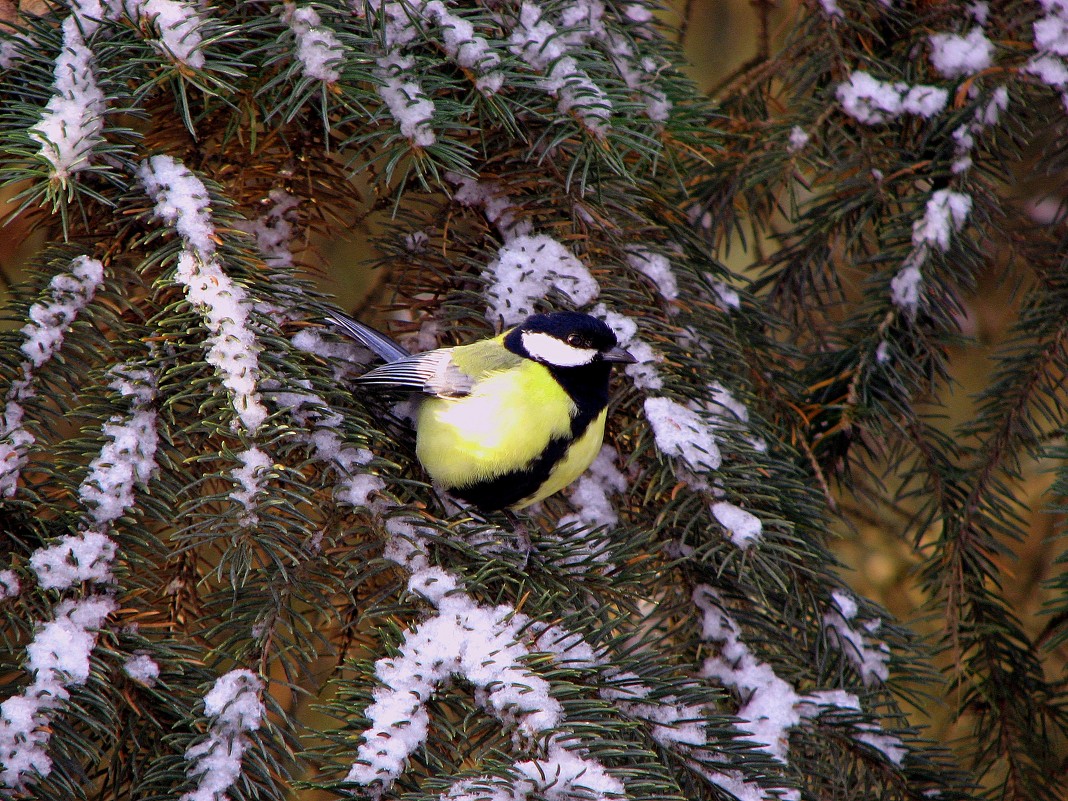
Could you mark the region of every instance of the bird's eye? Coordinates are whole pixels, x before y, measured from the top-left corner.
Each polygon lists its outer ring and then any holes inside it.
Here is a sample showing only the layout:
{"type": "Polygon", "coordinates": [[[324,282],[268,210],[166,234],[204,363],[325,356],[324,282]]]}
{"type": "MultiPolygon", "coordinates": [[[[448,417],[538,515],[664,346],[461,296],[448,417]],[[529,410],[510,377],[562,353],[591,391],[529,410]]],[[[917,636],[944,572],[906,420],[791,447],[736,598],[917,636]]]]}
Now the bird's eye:
{"type": "Polygon", "coordinates": [[[568,335],[566,342],[572,346],[578,348],[586,349],[590,348],[590,344],[586,337],[573,333],[568,335]]]}

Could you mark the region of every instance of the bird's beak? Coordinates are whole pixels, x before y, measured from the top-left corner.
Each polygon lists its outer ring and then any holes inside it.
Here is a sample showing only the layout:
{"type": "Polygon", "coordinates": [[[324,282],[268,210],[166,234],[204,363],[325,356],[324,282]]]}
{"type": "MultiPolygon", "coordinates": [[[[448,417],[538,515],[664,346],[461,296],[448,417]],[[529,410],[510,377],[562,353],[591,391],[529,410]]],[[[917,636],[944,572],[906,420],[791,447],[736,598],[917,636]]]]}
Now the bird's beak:
{"type": "Polygon", "coordinates": [[[606,362],[611,362],[627,364],[632,364],[637,362],[636,358],[626,349],[617,346],[602,355],[602,360],[606,362]]]}

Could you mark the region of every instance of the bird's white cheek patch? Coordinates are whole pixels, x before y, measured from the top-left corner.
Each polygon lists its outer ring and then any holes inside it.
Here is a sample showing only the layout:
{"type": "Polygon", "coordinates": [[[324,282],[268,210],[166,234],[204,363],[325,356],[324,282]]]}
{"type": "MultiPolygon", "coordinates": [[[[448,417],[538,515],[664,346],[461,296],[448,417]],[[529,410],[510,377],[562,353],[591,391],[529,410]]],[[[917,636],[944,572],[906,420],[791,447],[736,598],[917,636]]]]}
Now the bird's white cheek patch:
{"type": "Polygon", "coordinates": [[[575,367],[591,363],[597,354],[595,349],[576,348],[548,334],[540,332],[522,332],[522,342],[528,353],[537,360],[559,367],[575,367]]]}

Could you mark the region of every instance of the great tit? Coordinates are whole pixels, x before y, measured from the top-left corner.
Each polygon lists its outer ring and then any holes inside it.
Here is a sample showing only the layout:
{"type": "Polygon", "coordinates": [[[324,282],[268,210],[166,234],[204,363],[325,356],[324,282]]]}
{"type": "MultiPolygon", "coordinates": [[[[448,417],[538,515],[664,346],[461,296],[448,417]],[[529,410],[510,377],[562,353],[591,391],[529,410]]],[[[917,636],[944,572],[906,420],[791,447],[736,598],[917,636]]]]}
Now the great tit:
{"type": "Polygon", "coordinates": [[[413,355],[378,331],[336,312],[328,316],[335,325],[388,362],[358,377],[358,383],[424,393],[416,412],[416,452],[421,465],[439,487],[483,510],[520,509],[548,497],[570,484],[587,469],[601,448],[607,412],[610,367],[614,363],[635,363],[635,358],[618,344],[615,334],[603,321],[580,312],[534,314],[517,326],[497,336],[466,345],[438,349],[413,355]]]}

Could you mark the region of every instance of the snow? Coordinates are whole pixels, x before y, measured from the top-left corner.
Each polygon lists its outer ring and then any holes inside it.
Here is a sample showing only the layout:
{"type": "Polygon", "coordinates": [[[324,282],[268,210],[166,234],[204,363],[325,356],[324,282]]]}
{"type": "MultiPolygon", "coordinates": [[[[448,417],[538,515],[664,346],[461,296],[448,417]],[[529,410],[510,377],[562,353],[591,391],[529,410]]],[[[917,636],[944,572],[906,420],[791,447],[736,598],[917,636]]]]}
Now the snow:
{"type": "MultiPolygon", "coordinates": [[[[129,400],[129,412],[114,416],[101,427],[107,440],[92,462],[78,492],[93,528],[60,537],[32,553],[28,561],[42,589],[65,589],[78,585],[93,585],[93,593],[77,600],[65,600],[56,607],[54,620],[40,624],[27,650],[26,670],[34,675],[34,682],[0,706],[0,779],[9,787],[20,789],[32,774],[47,775],[52,769],[46,746],[51,733],[49,712],[69,697],[68,687],[85,683],[89,674],[89,657],[97,638],[94,632],[118,605],[111,597],[98,591],[113,580],[111,570],[117,551],[116,543],[105,534],[108,526],[134,506],[134,483],[146,484],[155,469],[156,432],[154,411],[148,408],[155,396],[155,382],[148,370],[131,363],[112,368],[109,385],[129,400]]],[[[4,581],[5,592],[17,591],[17,576],[7,570],[13,582],[4,581]]]]}
{"type": "Polygon", "coordinates": [[[663,359],[650,345],[637,336],[638,326],[633,319],[615,311],[608,310],[604,303],[599,303],[592,311],[592,315],[605,321],[617,336],[618,344],[628,350],[635,359],[635,363],[626,365],[624,371],[638,389],[655,391],[662,389],[663,381],[655,365],[663,359]]]}
{"type": "Polygon", "coordinates": [[[856,600],[852,595],[842,589],[837,589],[831,592],[832,600],[837,608],[836,614],[847,620],[851,620],[857,615],[859,608],[856,600]]]}
{"type": "Polygon", "coordinates": [[[972,197],[946,188],[933,193],[925,206],[924,216],[914,223],[912,235],[913,248],[895,277],[891,281],[890,290],[892,302],[900,308],[913,312],[919,304],[922,281],[921,267],[925,263],[931,249],[945,251],[950,247],[952,236],[962,230],[971,212],[972,197]]]}
{"type": "Polygon", "coordinates": [[[626,259],[629,265],[649,278],[665,300],[671,301],[677,300],[679,293],[677,280],[667,257],[640,246],[635,246],[627,249],[626,259]]]}
{"type": "Polygon", "coordinates": [[[262,680],[248,669],[236,669],[230,671],[217,679],[212,688],[204,697],[205,713],[214,718],[213,727],[233,730],[250,731],[257,730],[265,714],[265,710],[259,695],[263,692],[262,680]]]}
{"type": "MultiPolygon", "coordinates": [[[[604,92],[567,52],[580,45],[591,35],[604,30],[592,5],[576,4],[564,10],[573,14],[569,19],[561,19],[562,24],[574,28],[565,34],[548,20],[542,8],[529,0],[521,4],[517,23],[509,38],[509,50],[537,71],[543,73],[538,85],[550,95],[558,99],[558,109],[562,114],[572,110],[589,131],[602,138],[610,128],[609,119],[612,112],[612,103],[604,92]]],[[[598,8],[603,14],[603,5],[598,8]]]]}
{"type": "Polygon", "coordinates": [[[34,368],[39,368],[57,353],[76,316],[90,303],[103,282],[104,268],[100,261],[81,255],[72,261],[69,272],[59,273],[52,278],[47,288],[48,297],[32,305],[28,313],[30,322],[22,327],[21,332],[25,338],[20,348],[34,368]]]}
{"type": "Polygon", "coordinates": [[[445,178],[456,187],[452,200],[466,207],[481,207],[487,220],[496,226],[505,242],[509,242],[518,236],[529,236],[532,232],[532,226],[529,220],[518,220],[515,211],[516,207],[500,182],[492,181],[481,181],[452,172],[447,172],[445,178]]]}
{"type": "MultiPolygon", "coordinates": [[[[1044,83],[1053,88],[1063,91],[1068,85],[1068,64],[1064,61],[1068,53],[1068,5],[1060,0],[1039,0],[1045,13],[1033,23],[1033,39],[1036,55],[1023,67],[1024,71],[1036,76],[1044,83]]],[[[1061,98],[1068,102],[1068,96],[1061,98]]]]}
{"type": "Polygon", "coordinates": [[[12,381],[5,400],[4,411],[0,423],[0,497],[10,497],[15,493],[20,472],[27,459],[27,451],[36,439],[23,425],[24,411],[22,403],[35,395],[33,384],[34,372],[57,354],[75,318],[90,303],[103,282],[104,268],[100,261],[82,255],[72,260],[68,271],[56,274],[50,281],[41,300],[31,305],[28,312],[29,322],[20,330],[24,337],[20,349],[27,359],[20,364],[22,376],[12,381]]]}
{"type": "Polygon", "coordinates": [[[725,423],[747,424],[749,419],[749,411],[744,403],[736,399],[729,390],[716,380],[709,384],[712,405],[718,408],[718,413],[725,423]]]}
{"type": "Polygon", "coordinates": [[[109,440],[90,464],[89,474],[78,489],[79,499],[90,509],[89,513],[97,526],[104,526],[113,522],[134,505],[134,490],[136,484],[146,485],[155,467],[155,453],[158,440],[155,410],[141,409],[123,418],[115,417],[103,426],[103,433],[109,440]]]}
{"type": "Polygon", "coordinates": [[[598,691],[601,697],[612,702],[625,716],[650,724],[650,734],[659,743],[665,747],[685,750],[689,747],[700,747],[708,744],[705,729],[709,711],[702,706],[679,703],[675,695],[666,695],[653,699],[651,688],[634,673],[620,671],[610,665],[605,657],[600,657],[598,664],[601,683],[608,683],[598,691]]]}
{"type": "Polygon", "coordinates": [[[159,665],[149,655],[141,653],[133,656],[126,660],[123,665],[124,672],[132,679],[148,687],[153,687],[158,679],[160,672],[159,665]]]}
{"type": "Polygon", "coordinates": [[[374,86],[399,127],[402,134],[418,147],[428,147],[436,142],[436,136],[430,125],[435,109],[434,104],[424,92],[415,74],[415,61],[413,56],[402,56],[395,52],[379,59],[375,73],[380,82],[374,86]]]}
{"type": "Polygon", "coordinates": [[[972,205],[972,199],[969,195],[945,189],[935,191],[926,204],[924,217],[914,224],[912,237],[914,246],[931,245],[943,252],[949,248],[952,234],[961,231],[968,218],[972,205]]]}
{"type": "Polygon", "coordinates": [[[913,309],[917,307],[920,295],[920,288],[922,284],[922,275],[919,265],[915,263],[907,263],[891,280],[890,290],[892,303],[900,308],[913,309]]]}
{"type": "Polygon", "coordinates": [[[698,472],[718,469],[722,461],[712,425],[696,410],[665,397],[651,397],[646,399],[644,406],[645,415],[651,425],[658,448],[665,456],[681,458],[690,468],[698,472]]]}
{"type": "Polygon", "coordinates": [[[759,518],[751,513],[725,501],[720,501],[712,505],[711,510],[717,521],[728,531],[728,535],[732,542],[741,549],[747,547],[752,543],[759,540],[762,530],[762,524],[759,518]]]}
{"type": "Polygon", "coordinates": [[[873,619],[861,624],[861,630],[852,625],[858,614],[858,606],[855,599],[843,590],[834,590],[832,594],[833,607],[825,613],[823,622],[830,639],[852,662],[860,674],[864,684],[869,686],[885,682],[889,676],[889,663],[890,651],[887,645],[873,636],[881,626],[881,620],[873,619]]]}
{"type": "Polygon", "coordinates": [[[289,339],[293,346],[299,350],[316,355],[328,361],[332,368],[334,381],[343,382],[353,375],[365,372],[365,367],[375,358],[372,352],[349,338],[325,338],[319,329],[309,327],[298,331],[289,339]]]}
{"type": "Polygon", "coordinates": [[[1034,43],[1037,51],[1053,53],[1060,56],[1068,56],[1068,10],[1061,7],[1055,11],[1052,3],[1047,6],[1048,15],[1037,20],[1033,25],[1034,43]]]}
{"type": "Polygon", "coordinates": [[[509,781],[498,777],[482,776],[482,777],[463,779],[453,783],[446,792],[439,795],[439,801],[525,801],[526,797],[514,781],[509,781]]]}
{"type": "Polygon", "coordinates": [[[236,454],[241,466],[231,470],[230,477],[238,485],[230,494],[231,499],[245,510],[239,519],[240,525],[248,527],[259,523],[259,518],[255,511],[256,505],[255,501],[257,496],[264,492],[263,483],[263,474],[270,466],[272,461],[267,453],[254,446],[236,454]]]}
{"type": "Polygon", "coordinates": [[[461,67],[481,73],[479,88],[490,94],[499,89],[503,81],[503,74],[491,72],[500,64],[501,59],[484,37],[475,34],[473,25],[465,19],[455,14],[440,0],[431,0],[423,5],[422,12],[424,18],[440,27],[443,47],[447,55],[461,67]]]}
{"type": "Polygon", "coordinates": [[[93,57],[83,37],[83,30],[87,36],[97,27],[98,23],[75,13],[66,18],[62,24],[63,44],[55,63],[54,74],[54,90],[42,114],[42,119],[30,128],[29,136],[41,145],[38,156],[49,164],[54,178],[62,181],[88,167],[93,150],[102,143],[103,117],[105,110],[105,98],[96,81],[92,66],[93,57]]]}
{"type": "Polygon", "coordinates": [[[741,305],[741,301],[739,293],[724,282],[713,278],[712,283],[712,287],[721,303],[728,309],[739,309],[741,305]]]}
{"type": "Polygon", "coordinates": [[[626,18],[634,23],[641,24],[649,23],[655,18],[650,8],[641,3],[631,3],[623,7],[623,11],[626,18]]]}
{"type": "MultiPolygon", "coordinates": [[[[702,613],[702,636],[707,640],[720,643],[719,653],[706,659],[700,673],[736,690],[742,700],[737,716],[743,729],[751,733],[749,738],[763,750],[784,764],[788,764],[789,748],[789,729],[828,710],[838,710],[863,714],[857,695],[842,689],[817,690],[803,695],[776,674],[769,664],[761,662],[741,638],[740,628],[727,612],[722,600],[714,588],[700,584],[694,589],[693,600],[702,613]]],[[[852,737],[880,751],[893,764],[900,766],[907,751],[899,737],[882,732],[874,722],[850,720],[844,724],[850,726],[852,737]]],[[[856,614],[856,602],[847,594],[838,590],[834,596],[835,614],[842,618],[849,612],[856,614]]]]}
{"type": "Polygon", "coordinates": [[[313,79],[332,84],[340,79],[339,64],[344,56],[344,47],[333,32],[323,25],[317,12],[309,6],[298,7],[293,1],[284,3],[283,18],[294,34],[297,44],[297,59],[301,64],[303,73],[313,79]]]}
{"type": "Polygon", "coordinates": [[[219,677],[204,698],[205,714],[211,719],[206,739],[188,748],[185,754],[186,760],[194,763],[187,772],[190,778],[199,777],[197,789],[182,795],[178,801],[222,801],[227,798],[226,791],[240,779],[242,758],[252,743],[246,732],[258,730],[266,714],[261,697],[264,688],[260,678],[247,669],[234,669],[219,677]]]}
{"type": "Polygon", "coordinates": [[[861,123],[874,124],[884,122],[899,115],[901,110],[902,83],[887,84],[862,71],[855,71],[848,82],[840,84],[835,93],[845,112],[861,123]]]}
{"type": "MultiPolygon", "coordinates": [[[[380,82],[374,86],[403,135],[418,147],[429,147],[438,140],[431,124],[435,111],[434,102],[423,90],[414,55],[403,53],[405,48],[422,40],[420,19],[428,26],[439,24],[443,32],[439,41],[449,57],[471,70],[489,69],[498,63],[498,57],[489,50],[485,39],[475,35],[469,23],[452,13],[440,0],[404,2],[396,0],[370,0],[369,7],[378,12],[384,24],[385,52],[376,59],[375,75],[380,82]]],[[[485,93],[490,94],[498,88],[503,80],[499,73],[480,74],[475,84],[485,93]]]]}
{"type": "Polygon", "coordinates": [[[19,596],[21,589],[21,585],[17,574],[12,570],[0,570],[0,601],[19,596]]]}
{"type": "Polygon", "coordinates": [[[153,401],[156,396],[156,377],[151,370],[136,363],[124,362],[115,365],[108,370],[109,381],[108,386],[118,392],[122,397],[129,398],[134,408],[142,408],[153,401]]]}
{"type": "Polygon", "coordinates": [[[1007,109],[1009,101],[1008,89],[1004,86],[999,86],[992,93],[986,104],[977,108],[972,121],[957,128],[952,134],[956,143],[955,154],[952,170],[955,175],[969,170],[973,163],[971,153],[975,145],[976,138],[987,128],[997,124],[1003,112],[1007,109]]]}
{"type": "Polygon", "coordinates": [[[544,17],[541,7],[532,2],[523,2],[520,7],[518,22],[510,38],[510,48],[514,54],[521,56],[526,63],[538,70],[544,70],[554,61],[562,57],[567,51],[567,46],[563,37],[559,36],[556,28],[544,17]]]}
{"type": "Polygon", "coordinates": [[[97,641],[96,630],[102,626],[107,616],[118,608],[118,604],[107,595],[89,595],[81,599],[63,601],[56,607],[54,619],[39,625],[27,649],[26,671],[33,675],[33,680],[20,694],[9,697],[0,706],[0,781],[8,788],[20,790],[36,776],[48,776],[53,765],[46,749],[52,733],[49,713],[70,697],[69,688],[84,684],[90,673],[90,655],[97,641]]]}
{"type": "Polygon", "coordinates": [[[921,85],[910,87],[901,97],[901,112],[913,114],[926,118],[930,118],[944,109],[948,100],[948,93],[946,89],[930,86],[921,85]]]}
{"type": "Polygon", "coordinates": [[[768,447],[766,441],[752,434],[749,425],[749,410],[744,403],[736,398],[727,388],[717,381],[711,381],[708,386],[710,394],[710,399],[705,405],[706,409],[714,416],[717,427],[730,430],[743,431],[746,435],[746,439],[752,448],[758,452],[766,452],[768,447]]]}
{"type": "MultiPolygon", "coordinates": [[[[418,519],[402,514],[384,520],[390,539],[382,556],[411,571],[408,587],[435,607],[435,614],[405,631],[396,656],[378,659],[374,670],[379,683],[364,714],[369,723],[346,780],[368,787],[371,797],[382,798],[404,770],[407,758],[425,743],[431,725],[427,705],[432,695],[458,677],[473,686],[475,702],[512,732],[513,743],[524,751],[541,750],[543,755],[514,764],[517,779],[511,783],[485,777],[458,782],[443,798],[462,799],[475,787],[494,786],[503,798],[524,799],[535,791],[547,799],[565,799],[576,793],[589,798],[614,798],[623,794],[625,787],[598,762],[587,756],[579,736],[569,731],[563,707],[553,695],[550,684],[527,666],[534,651],[548,652],[574,669],[599,665],[596,653],[578,634],[531,620],[508,604],[482,606],[466,592],[457,576],[428,562],[425,535],[435,533],[422,527],[418,519]]],[[[675,722],[668,712],[662,716],[667,728],[675,722]]],[[[692,739],[695,735],[686,728],[678,739],[692,739]]],[[[679,706],[679,715],[693,715],[693,710],[679,706]]],[[[387,502],[378,508],[383,512],[391,507],[387,502]]]]}
{"type": "MultiPolygon", "coordinates": [[[[867,745],[879,752],[894,765],[900,767],[908,751],[899,737],[883,732],[877,724],[864,721],[856,721],[851,724],[853,738],[867,745]]],[[[816,691],[804,697],[802,704],[802,710],[807,717],[813,717],[827,711],[861,712],[861,705],[858,696],[843,689],[816,691]]]]}
{"type": "Polygon", "coordinates": [[[597,36],[605,42],[609,55],[627,86],[641,98],[645,106],[646,116],[651,120],[662,122],[668,119],[673,105],[664,92],[656,87],[655,80],[662,67],[661,63],[650,57],[640,58],[633,42],[630,38],[602,26],[597,36]]]}
{"type": "Polygon", "coordinates": [[[1040,225],[1047,226],[1057,224],[1065,218],[1068,207],[1057,195],[1048,195],[1030,199],[1025,206],[1028,216],[1032,221],[1040,225]]]}
{"type": "Polygon", "coordinates": [[[1035,57],[1022,68],[1027,72],[1036,75],[1044,83],[1054,88],[1061,89],[1068,85],[1068,64],[1063,60],[1053,55],[1043,54],[1035,57]]]}
{"type": "Polygon", "coordinates": [[[803,150],[810,140],[810,135],[799,126],[794,126],[791,131],[788,141],[787,152],[791,154],[795,154],[803,150]]]}
{"type": "Polygon", "coordinates": [[[116,10],[124,13],[147,30],[157,29],[159,33],[158,43],[167,55],[180,64],[196,69],[204,68],[205,60],[201,48],[204,38],[204,18],[196,3],[182,0],[121,0],[117,3],[113,0],[116,10]]]}
{"type": "Polygon", "coordinates": [[[120,366],[112,370],[113,378],[111,386],[130,399],[132,408],[126,416],[115,416],[102,426],[102,431],[108,439],[97,456],[90,462],[88,474],[79,488],[79,498],[90,507],[90,515],[97,526],[103,527],[113,522],[134,505],[134,486],[147,484],[156,468],[155,455],[158,439],[156,424],[156,412],[147,406],[155,398],[155,382],[146,369],[125,370],[120,366]],[[131,380],[131,376],[143,374],[147,376],[140,382],[131,380]]]}
{"type": "Polygon", "coordinates": [[[693,593],[694,604],[702,611],[702,635],[704,639],[721,643],[719,654],[706,658],[701,669],[701,675],[719,680],[726,686],[736,689],[744,700],[737,713],[742,728],[751,733],[750,739],[764,751],[785,764],[787,760],[788,742],[788,728],[800,724],[802,716],[798,706],[802,698],[790,684],[777,676],[771,666],[758,660],[741,639],[738,625],[726,614],[717,593],[710,587],[699,585],[693,593]]]}
{"type": "Polygon", "coordinates": [[[181,161],[166,155],[156,155],[144,161],[138,171],[138,175],[149,197],[155,201],[154,216],[168,224],[173,225],[188,247],[206,258],[215,252],[215,232],[212,223],[209,193],[203,183],[181,161]]]}
{"type": "Polygon", "coordinates": [[[147,371],[136,368],[125,370],[120,366],[112,370],[113,379],[110,385],[131,400],[131,411],[125,416],[114,416],[102,426],[102,432],[108,439],[97,456],[90,462],[88,473],[78,490],[79,499],[89,508],[89,515],[97,527],[102,529],[116,520],[134,505],[134,486],[147,484],[156,468],[155,454],[158,441],[156,412],[148,406],[155,396],[155,383],[147,371]],[[132,375],[147,375],[139,382],[130,379],[132,375]]]}
{"type": "Polygon", "coordinates": [[[590,801],[603,801],[626,798],[625,789],[621,781],[608,773],[600,763],[583,756],[578,749],[568,747],[558,738],[551,738],[544,758],[519,762],[513,767],[518,777],[511,781],[489,776],[464,779],[453,784],[448,791],[440,796],[441,801],[525,801],[532,796],[550,801],[570,801],[575,798],[590,801]]]}
{"type": "Polygon", "coordinates": [[[706,769],[701,771],[709,780],[726,791],[738,801],[795,801],[799,799],[799,795],[784,793],[780,791],[773,794],[767,791],[755,782],[746,781],[742,772],[738,771],[729,771],[713,772],[706,769]]]}
{"type": "MultiPolygon", "coordinates": [[[[424,744],[431,726],[427,703],[433,694],[457,678],[473,686],[476,702],[510,731],[516,748],[538,754],[512,764],[513,780],[484,776],[459,780],[440,798],[453,801],[494,798],[521,801],[532,796],[563,801],[570,798],[611,799],[625,797],[625,785],[588,754],[580,734],[571,731],[562,706],[555,698],[551,686],[528,666],[534,653],[550,654],[556,663],[571,670],[598,671],[603,686],[599,694],[623,715],[647,725],[652,736],[665,747],[682,751],[707,745],[705,708],[679,702],[674,696],[653,697],[653,691],[634,674],[619,672],[579,633],[531,619],[506,603],[493,607],[479,604],[467,593],[457,575],[429,564],[426,536],[436,536],[437,532],[423,527],[418,519],[401,513],[383,521],[390,537],[383,556],[411,572],[407,590],[420,595],[437,609],[433,615],[405,632],[396,657],[379,659],[374,670],[380,684],[364,714],[370,720],[347,780],[366,786],[372,798],[387,796],[410,755],[424,744]]],[[[592,472],[608,474],[610,483],[623,486],[608,449],[602,451],[592,472]]]]}
{"type": "Polygon", "coordinates": [[[976,123],[988,126],[992,126],[998,123],[1001,115],[1007,108],[1009,103],[1009,96],[1007,87],[1003,86],[999,86],[993,92],[990,99],[987,104],[976,111],[976,123]]]}
{"type": "Polygon", "coordinates": [[[296,212],[300,200],[281,189],[271,189],[264,201],[265,210],[263,214],[252,220],[235,222],[234,227],[253,235],[266,265],[273,268],[291,268],[294,262],[291,250],[296,212]]]}
{"type": "Polygon", "coordinates": [[[558,99],[557,107],[560,112],[565,114],[573,110],[589,131],[601,137],[605,136],[610,129],[609,121],[612,111],[612,104],[606,93],[593,81],[585,71],[579,68],[575,59],[571,56],[564,56],[552,64],[546,76],[539,82],[542,89],[558,99]]]}
{"type": "Polygon", "coordinates": [[[931,35],[929,39],[931,47],[931,60],[935,68],[943,77],[950,78],[964,77],[987,69],[993,65],[994,45],[987,37],[981,27],[976,26],[964,36],[952,33],[939,33],[931,35]]]}
{"type": "Polygon", "coordinates": [[[64,679],[65,686],[85,684],[90,672],[89,656],[97,637],[89,630],[99,628],[108,614],[117,608],[116,602],[108,596],[91,596],[77,601],[70,600],[64,601],[57,607],[55,618],[38,630],[33,640],[27,648],[30,669],[38,674],[38,683],[46,674],[53,680],[64,679]]]}
{"type": "Polygon", "coordinates": [[[515,769],[525,778],[519,782],[529,784],[531,791],[536,792],[548,801],[568,801],[575,798],[607,799],[625,797],[625,788],[620,780],[610,775],[599,763],[565,747],[559,738],[552,738],[545,758],[516,763],[515,769]]]}
{"type": "Polygon", "coordinates": [[[523,235],[505,243],[499,250],[496,258],[485,268],[489,281],[486,291],[490,319],[500,319],[507,326],[518,324],[535,311],[534,304],[554,289],[563,293],[577,306],[584,306],[595,300],[600,291],[597,283],[585,266],[563,244],[546,235],[523,235]]]}
{"type": "Polygon", "coordinates": [[[424,568],[414,573],[408,586],[417,593],[428,587],[427,598],[437,606],[439,613],[406,632],[396,657],[378,659],[375,672],[380,684],[373,694],[374,702],[363,712],[370,723],[346,780],[365,785],[380,782],[384,793],[402,772],[406,758],[424,743],[430,723],[425,703],[437,689],[458,674],[477,689],[476,697],[485,710],[505,723],[514,724],[516,736],[533,743],[541,734],[558,729],[563,721],[563,708],[552,695],[550,685],[523,664],[530,651],[521,642],[514,608],[507,605],[492,607],[479,605],[438,568],[424,568]]]}
{"type": "Polygon", "coordinates": [[[149,197],[155,200],[154,215],[166,223],[172,225],[182,238],[185,246],[179,255],[175,278],[185,289],[187,299],[200,312],[209,331],[206,360],[215,367],[223,385],[230,391],[238,421],[248,432],[255,432],[268,416],[256,386],[259,374],[258,352],[262,348],[250,322],[251,305],[245,289],[226,274],[215,255],[215,232],[211,220],[210,197],[202,181],[179,161],[167,155],[155,155],[141,164],[138,175],[149,197]]]}
{"type": "Polygon", "coordinates": [[[836,95],[845,112],[859,122],[871,125],[887,122],[905,113],[915,114],[927,118],[940,112],[948,101],[948,91],[938,87],[923,85],[911,86],[903,82],[889,83],[878,80],[866,72],[858,70],[853,72],[849,80],[839,85],[836,90],[836,95]]]}
{"type": "Polygon", "coordinates": [[[15,494],[20,473],[28,458],[27,451],[35,441],[35,437],[22,425],[25,411],[20,403],[33,395],[29,378],[12,382],[4,408],[0,429],[3,439],[0,443],[0,496],[10,497],[15,494]]]}
{"type": "Polygon", "coordinates": [[[0,69],[7,70],[13,69],[25,55],[27,49],[32,49],[36,46],[32,38],[24,33],[8,30],[9,38],[0,41],[0,69]]]}
{"type": "Polygon", "coordinates": [[[321,397],[309,390],[304,390],[297,392],[273,392],[270,397],[282,408],[286,409],[296,424],[302,439],[313,448],[317,457],[330,465],[339,476],[334,497],[339,501],[355,507],[367,507],[371,505],[371,497],[385,488],[385,483],[380,477],[360,468],[367,466],[373,459],[373,455],[369,450],[345,444],[340,429],[343,419],[341,414],[329,408],[321,397]]]}
{"type": "Polygon", "coordinates": [[[420,40],[421,32],[420,20],[423,28],[431,31],[449,59],[464,69],[476,74],[475,86],[485,95],[492,95],[503,86],[504,75],[495,69],[500,65],[500,56],[486,38],[476,33],[472,23],[452,10],[441,0],[413,0],[409,2],[394,0],[370,0],[369,4],[384,20],[386,52],[385,58],[399,56],[402,49],[420,40]]]}
{"type": "Polygon", "coordinates": [[[116,554],[116,543],[104,534],[97,531],[88,531],[75,535],[64,535],[53,545],[37,549],[30,557],[30,566],[37,573],[39,585],[44,589],[64,589],[86,581],[105,583],[112,581],[111,564],[116,554]]]}
{"type": "Polygon", "coordinates": [[[858,730],[854,735],[855,739],[870,746],[883,755],[896,766],[901,766],[908,751],[898,736],[890,734],[882,733],[873,724],[869,727],[857,726],[858,730]]]}
{"type": "Polygon", "coordinates": [[[604,445],[590,467],[572,486],[569,492],[569,500],[575,509],[575,513],[561,517],[556,526],[581,525],[593,528],[604,526],[612,527],[618,523],[618,515],[609,498],[610,495],[624,493],[628,487],[625,475],[615,466],[615,450],[608,445],[604,445]]]}
{"type": "Polygon", "coordinates": [[[820,0],[820,4],[825,14],[831,18],[842,18],[844,15],[840,8],[837,4],[836,0],[820,0]]]}

